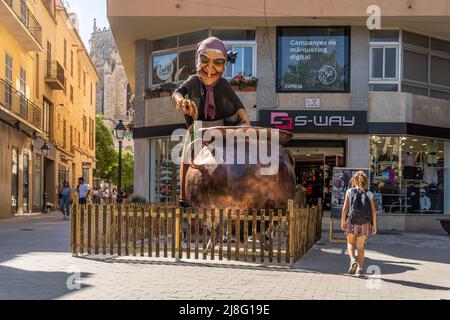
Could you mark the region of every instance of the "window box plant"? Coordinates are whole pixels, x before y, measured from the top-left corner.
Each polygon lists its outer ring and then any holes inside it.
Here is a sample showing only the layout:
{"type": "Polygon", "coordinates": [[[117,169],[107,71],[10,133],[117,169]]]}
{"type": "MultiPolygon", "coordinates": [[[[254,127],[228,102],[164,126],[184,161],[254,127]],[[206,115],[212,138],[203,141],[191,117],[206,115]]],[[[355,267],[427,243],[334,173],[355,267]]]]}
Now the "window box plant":
{"type": "Polygon", "coordinates": [[[177,86],[176,84],[172,83],[164,83],[159,86],[159,97],[164,97],[171,96],[174,91],[176,90],[177,86]]]}
{"type": "Polygon", "coordinates": [[[175,83],[165,83],[152,88],[150,88],[146,90],[146,94],[145,99],[150,99],[162,97],[168,97],[172,95],[177,86],[175,83]]]}
{"type": "Polygon", "coordinates": [[[245,77],[241,75],[237,75],[230,80],[231,85],[235,91],[256,91],[258,79],[254,77],[245,77]]]}

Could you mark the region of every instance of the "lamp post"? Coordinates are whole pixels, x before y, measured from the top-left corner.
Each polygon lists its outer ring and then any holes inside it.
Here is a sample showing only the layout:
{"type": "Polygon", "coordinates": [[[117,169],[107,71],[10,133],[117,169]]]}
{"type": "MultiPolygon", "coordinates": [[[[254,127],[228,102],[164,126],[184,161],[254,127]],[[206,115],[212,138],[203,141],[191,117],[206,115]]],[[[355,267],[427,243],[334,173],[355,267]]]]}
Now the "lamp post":
{"type": "Polygon", "coordinates": [[[119,143],[119,154],[118,175],[118,180],[117,203],[120,205],[122,202],[122,188],[121,184],[122,168],[122,142],[125,136],[126,130],[126,128],[121,119],[114,129],[115,133],[115,135],[119,143]]]}
{"type": "Polygon", "coordinates": [[[41,152],[43,156],[42,169],[44,178],[43,189],[43,197],[42,212],[44,213],[48,213],[47,200],[48,196],[46,190],[46,186],[45,167],[45,159],[49,154],[50,149],[45,141],[41,148],[41,152]]]}

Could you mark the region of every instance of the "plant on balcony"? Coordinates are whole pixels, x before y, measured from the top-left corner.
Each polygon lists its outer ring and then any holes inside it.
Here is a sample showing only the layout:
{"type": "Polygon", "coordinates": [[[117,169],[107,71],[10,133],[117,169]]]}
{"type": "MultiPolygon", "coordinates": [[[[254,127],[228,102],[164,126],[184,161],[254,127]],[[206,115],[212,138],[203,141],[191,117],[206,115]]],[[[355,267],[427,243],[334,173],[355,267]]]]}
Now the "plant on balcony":
{"type": "Polygon", "coordinates": [[[231,85],[235,91],[256,91],[257,83],[258,82],[257,78],[253,77],[245,77],[241,75],[237,75],[230,80],[231,85]]]}
{"type": "Polygon", "coordinates": [[[168,82],[170,83],[164,83],[159,86],[159,95],[160,97],[167,96],[171,96],[173,92],[177,89],[178,86],[176,84],[172,83],[168,82]]]}

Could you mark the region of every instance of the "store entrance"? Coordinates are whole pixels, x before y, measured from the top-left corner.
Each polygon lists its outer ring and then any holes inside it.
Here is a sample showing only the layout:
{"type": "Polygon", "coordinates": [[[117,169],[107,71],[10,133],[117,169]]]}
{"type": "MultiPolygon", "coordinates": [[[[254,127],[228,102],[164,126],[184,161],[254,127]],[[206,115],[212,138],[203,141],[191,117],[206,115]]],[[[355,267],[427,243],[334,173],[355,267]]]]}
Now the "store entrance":
{"type": "Polygon", "coordinates": [[[323,199],[324,210],[331,210],[332,172],[334,167],[345,167],[345,141],[309,141],[295,140],[287,145],[287,149],[292,152],[296,161],[296,165],[295,170],[297,187],[301,188],[305,199],[303,205],[317,205],[319,198],[323,199]]]}

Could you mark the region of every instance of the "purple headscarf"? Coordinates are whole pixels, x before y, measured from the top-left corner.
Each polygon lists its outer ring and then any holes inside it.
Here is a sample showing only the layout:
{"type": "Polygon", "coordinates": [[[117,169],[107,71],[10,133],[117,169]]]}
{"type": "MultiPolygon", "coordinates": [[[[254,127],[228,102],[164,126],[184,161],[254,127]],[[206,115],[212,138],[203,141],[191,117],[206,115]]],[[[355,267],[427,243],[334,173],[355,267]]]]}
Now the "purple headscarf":
{"type": "MultiPolygon", "coordinates": [[[[223,52],[226,60],[227,58],[227,51],[225,46],[222,41],[215,37],[209,37],[201,42],[197,45],[196,56],[196,60],[198,63],[198,57],[202,51],[211,50],[218,50],[223,52]]],[[[206,91],[206,95],[204,112],[204,116],[205,120],[209,119],[215,119],[215,113],[216,109],[214,97],[214,87],[217,83],[213,84],[215,85],[209,86],[205,85],[206,91]]]]}

